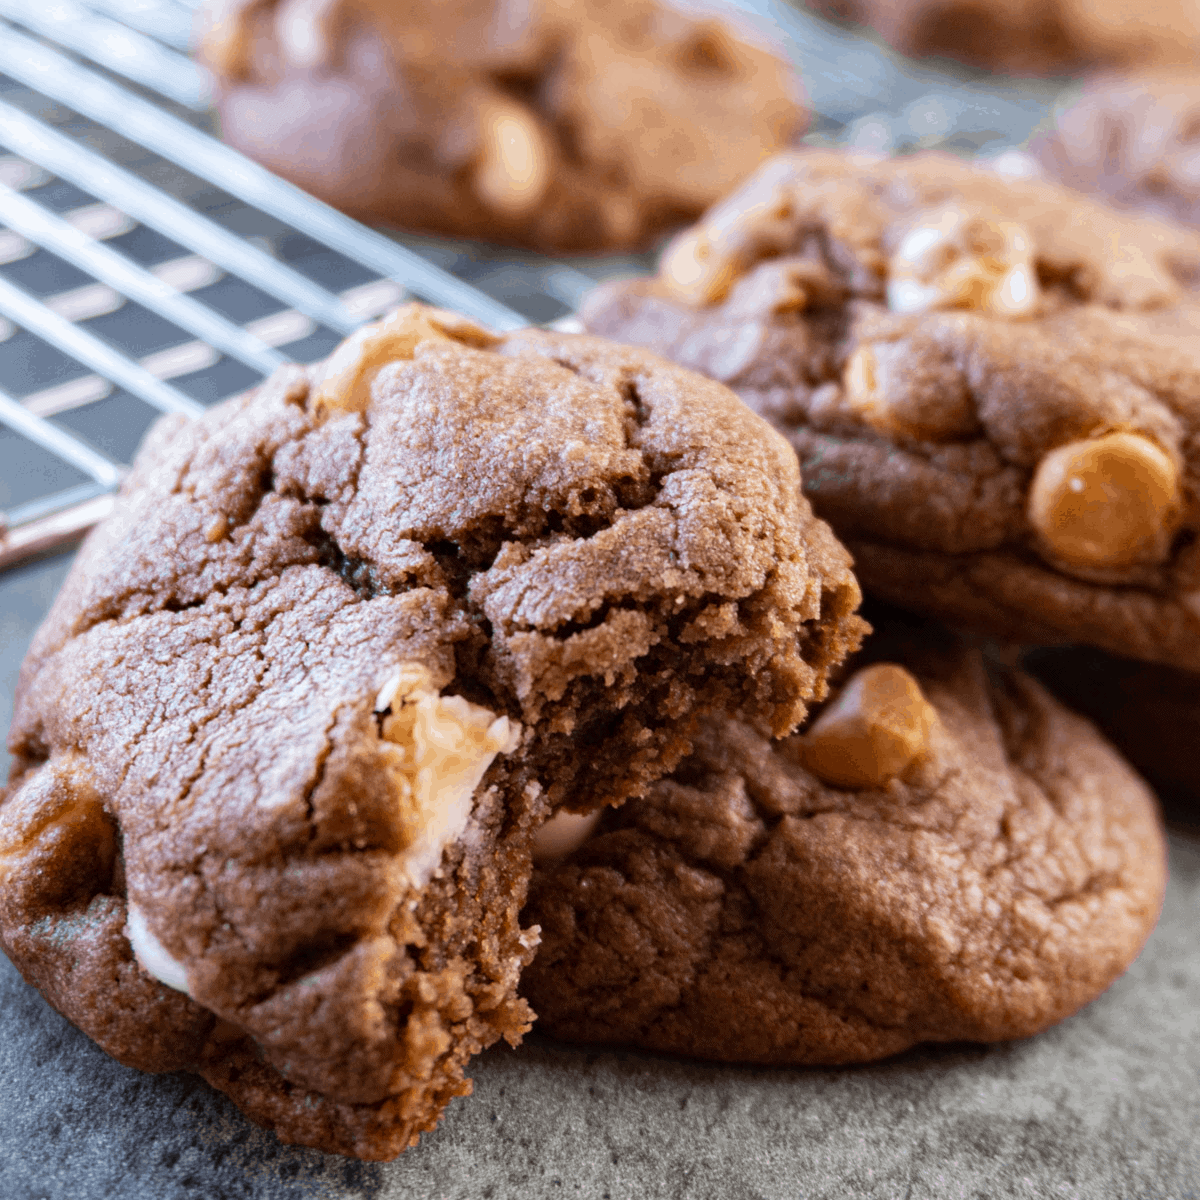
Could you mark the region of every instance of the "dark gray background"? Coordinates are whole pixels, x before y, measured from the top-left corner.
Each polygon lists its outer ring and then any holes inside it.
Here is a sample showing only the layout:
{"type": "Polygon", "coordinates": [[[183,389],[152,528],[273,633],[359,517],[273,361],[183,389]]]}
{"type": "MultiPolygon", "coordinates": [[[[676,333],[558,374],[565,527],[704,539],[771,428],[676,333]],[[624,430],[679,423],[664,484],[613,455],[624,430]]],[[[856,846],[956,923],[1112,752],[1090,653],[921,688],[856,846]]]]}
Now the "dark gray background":
{"type": "MultiPolygon", "coordinates": [[[[1033,1197],[1139,1200],[1200,1199],[1200,842],[1179,830],[1171,836],[1172,879],[1161,924],[1129,973],[1086,1011],[1034,1040],[991,1048],[951,1047],[915,1052],[876,1066],[836,1071],[731,1068],[628,1053],[587,1053],[534,1037],[516,1052],[500,1046],[475,1060],[475,1097],[453,1102],[438,1130],[392,1165],[364,1164],[281,1145],[193,1076],[145,1076],[115,1064],[51,1010],[0,956],[0,1200],[72,1200],[76,1198],[441,1197],[473,1200],[578,1196],[601,1200],[634,1197],[958,1198],[1033,1197]]],[[[807,19],[793,19],[777,0],[744,0],[801,63],[817,113],[812,138],[886,149],[941,145],[964,153],[1019,144],[1046,114],[1065,82],[1017,83],[904,64],[869,42],[807,19]]],[[[62,109],[0,79],[2,93],[129,164],[337,290],[370,278],[361,269],[62,109]]],[[[471,244],[405,239],[539,321],[567,311],[545,291],[555,264],[471,244]]],[[[0,728],[7,728],[19,659],[66,572],[70,556],[58,556],[0,575],[0,728]]],[[[79,482],[81,477],[7,433],[0,433],[0,507],[18,505],[79,482]]],[[[117,457],[128,457],[152,415],[138,401],[119,393],[56,418],[117,457]]],[[[25,395],[83,372],[20,332],[0,345],[0,376],[8,390],[25,395]]],[[[130,304],[88,326],[136,355],[182,339],[161,320],[130,304]]],[[[73,268],[41,252],[0,271],[44,296],[86,282],[73,268]]],[[[206,403],[254,381],[247,370],[225,361],[174,383],[206,403]]],[[[238,281],[225,279],[201,297],[240,321],[279,307],[238,281]]],[[[139,228],[114,243],[147,264],[182,252],[139,228]]],[[[53,180],[33,194],[59,210],[91,198],[53,180]]],[[[596,277],[645,265],[633,258],[576,264],[596,277]]],[[[285,347],[296,358],[319,356],[334,339],[319,330],[307,344],[285,347]]]]}

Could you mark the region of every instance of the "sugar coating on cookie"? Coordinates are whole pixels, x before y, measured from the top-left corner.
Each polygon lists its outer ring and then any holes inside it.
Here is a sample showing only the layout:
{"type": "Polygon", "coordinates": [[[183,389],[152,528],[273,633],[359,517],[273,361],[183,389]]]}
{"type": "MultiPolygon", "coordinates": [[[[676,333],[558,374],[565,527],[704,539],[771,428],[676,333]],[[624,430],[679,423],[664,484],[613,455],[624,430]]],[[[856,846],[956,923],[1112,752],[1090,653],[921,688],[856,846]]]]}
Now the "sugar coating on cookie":
{"type": "Polygon", "coordinates": [[[1054,183],[927,153],[894,160],[816,149],[778,156],[667,248],[654,279],[602,285],[585,300],[581,315],[589,330],[649,347],[724,382],[786,434],[800,456],[805,494],[850,546],[863,587],[893,602],[1024,641],[1084,641],[1125,654],[1200,669],[1200,442],[1200,360],[1200,234],[1176,225],[1117,211],[1054,183]]]}
{"type": "Polygon", "coordinates": [[[535,830],[556,809],[585,814],[643,791],[689,750],[697,717],[708,710],[744,709],[768,736],[792,729],[863,631],[848,555],[801,498],[796,463],[787,443],[722,387],[646,353],[588,337],[525,331],[501,338],[453,314],[409,304],[352,336],[321,365],[290,368],[194,422],[162,421],[140,454],[112,517],[89,538],[24,663],[9,742],[16,765],[0,800],[0,939],[12,959],[50,1001],[122,1062],[149,1070],[195,1069],[284,1139],[369,1159],[392,1158],[434,1124],[449,1099],[468,1093],[467,1059],[500,1037],[519,1042],[532,1017],[515,987],[538,936],[519,922],[535,830]]]}
{"type": "Polygon", "coordinates": [[[396,4],[372,0],[220,0],[201,9],[197,33],[198,56],[213,74],[223,134],[232,144],[331,203],[366,219],[439,233],[507,241],[545,250],[597,250],[638,247],[703,210],[772,153],[795,141],[807,123],[798,79],[783,61],[725,18],[690,14],[656,0],[465,0],[396,4]]]}
{"type": "Polygon", "coordinates": [[[1191,64],[1183,68],[1140,69],[1095,75],[1088,79],[1078,95],[1056,115],[1053,128],[1034,137],[1030,150],[1047,175],[1081,191],[1102,196],[1120,206],[1200,227],[1200,80],[1191,64]]]}
{"type": "Polygon", "coordinates": [[[541,924],[542,942],[521,986],[538,1014],[538,1028],[566,1040],[611,1042],[720,1060],[805,1064],[861,1063],[923,1042],[1000,1040],[1031,1035],[1064,1018],[1101,993],[1132,962],[1157,919],[1166,881],[1165,848],[1153,799],[1144,784],[1090,724],[1065,709],[1027,675],[986,662],[942,633],[893,631],[867,643],[868,664],[852,670],[841,692],[805,733],[772,744],[730,718],[714,722],[693,756],[645,797],[602,816],[598,829],[568,856],[536,868],[525,918],[541,924]],[[900,693],[908,711],[911,755],[862,776],[850,739],[839,739],[844,758],[812,754],[826,713],[853,708],[862,730],[893,712],[900,693]],[[891,697],[874,697],[862,676],[889,672],[891,697]]]}
{"type": "Polygon", "coordinates": [[[870,27],[898,51],[916,57],[948,58],[984,69],[1027,75],[1058,75],[1098,65],[1189,62],[1200,42],[1200,7],[1195,0],[1165,0],[1150,6],[1131,0],[805,0],[809,7],[836,19],[870,27]]]}

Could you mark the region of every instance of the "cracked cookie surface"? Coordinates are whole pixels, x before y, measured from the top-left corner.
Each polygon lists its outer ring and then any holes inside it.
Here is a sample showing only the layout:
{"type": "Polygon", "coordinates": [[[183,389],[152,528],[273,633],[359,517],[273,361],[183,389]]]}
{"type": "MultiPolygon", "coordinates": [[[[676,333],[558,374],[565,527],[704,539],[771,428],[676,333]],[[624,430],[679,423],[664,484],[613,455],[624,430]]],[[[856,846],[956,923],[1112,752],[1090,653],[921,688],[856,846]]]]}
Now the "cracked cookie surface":
{"type": "Polygon", "coordinates": [[[1044,180],[1010,177],[936,153],[889,160],[829,151],[780,155],[667,248],[655,278],[601,286],[586,299],[581,315],[591,331],[645,346],[725,382],[787,435],[800,457],[805,493],[852,551],[863,588],[895,603],[1022,642],[1079,641],[1200,671],[1200,372],[1194,349],[1200,330],[1200,235],[1179,226],[1119,212],[1044,180]]]}
{"type": "Polygon", "coordinates": [[[696,717],[709,708],[746,707],[767,734],[790,730],[861,633],[847,554],[801,500],[794,456],[783,441],[723,388],[650,355],[591,338],[526,331],[499,338],[451,314],[409,305],[350,337],[323,365],[290,368],[192,424],[165,419],[139,455],[112,517],[89,538],[23,665],[9,741],[15,765],[0,802],[0,938],[10,957],[55,1006],[122,1062],[148,1070],[195,1069],[283,1138],[365,1158],[394,1158],[471,1086],[462,1073],[469,1056],[502,1036],[516,1043],[532,1017],[515,987],[537,937],[520,926],[532,832],[554,808],[594,809],[641,792],[688,750],[696,717]]]}
{"type": "Polygon", "coordinates": [[[1153,800],[1144,784],[1087,721],[1066,710],[1026,674],[989,662],[946,632],[895,625],[869,639],[842,689],[805,732],[772,744],[733,718],[714,719],[693,756],[645,797],[601,815],[597,829],[569,854],[537,867],[524,917],[541,925],[542,943],[521,984],[544,1031],[567,1040],[613,1042],[718,1060],[803,1064],[857,1063],[891,1055],[919,1042],[1000,1040],[1030,1035],[1068,1016],[1103,991],[1132,962],[1157,919],[1165,885],[1165,847],[1153,800]],[[838,777],[849,762],[858,778],[838,777]]]}
{"type": "Polygon", "coordinates": [[[795,141],[807,124],[798,80],[789,67],[724,19],[693,17],[655,0],[461,0],[398,5],[372,0],[238,0],[210,6],[199,31],[199,56],[214,73],[223,134],[233,145],[322,198],[364,219],[455,236],[488,238],[549,251],[636,248],[702,211],[773,152],[795,141]]]}

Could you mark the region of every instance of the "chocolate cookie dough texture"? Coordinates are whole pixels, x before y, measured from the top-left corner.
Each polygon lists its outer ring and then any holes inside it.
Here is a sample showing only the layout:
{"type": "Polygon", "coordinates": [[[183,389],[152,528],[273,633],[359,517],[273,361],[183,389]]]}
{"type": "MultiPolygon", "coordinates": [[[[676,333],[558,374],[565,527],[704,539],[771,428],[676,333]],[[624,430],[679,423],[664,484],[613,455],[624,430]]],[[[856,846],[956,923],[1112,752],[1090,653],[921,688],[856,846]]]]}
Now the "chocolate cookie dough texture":
{"type": "Polygon", "coordinates": [[[1011,178],[934,153],[893,160],[816,150],[779,156],[666,249],[656,278],[606,285],[586,299],[581,315],[589,330],[652,348],[724,382],[786,434],[799,454],[805,494],[851,548],[863,589],[900,605],[1026,643],[1080,641],[1127,655],[1200,671],[1200,442],[1200,235],[1175,225],[1119,212],[1043,180],[1011,178]]]}
{"type": "Polygon", "coordinates": [[[1068,1016],[1102,992],[1132,962],[1157,919],[1165,884],[1165,850],[1153,800],[1142,782],[1087,721],[1068,712],[1027,675],[992,663],[943,634],[895,630],[872,639],[841,690],[804,733],[772,744],[734,718],[715,719],[692,757],[642,798],[601,816],[597,829],[542,850],[524,917],[541,925],[542,945],[521,983],[545,1031],[567,1040],[614,1042],[714,1059],[781,1064],[835,1064],[873,1060],[922,1042],[1002,1040],[1030,1035],[1068,1016]]]}
{"type": "Polygon", "coordinates": [[[1080,96],[1059,114],[1053,130],[1035,140],[1032,149],[1047,174],[1072,187],[1106,198],[1118,206],[1200,227],[1200,78],[1193,68],[1101,75],[1088,80],[1080,96]]]}
{"type": "Polygon", "coordinates": [[[554,808],[588,811],[641,792],[687,752],[698,713],[739,706],[765,735],[787,733],[859,636],[858,593],[845,552],[802,501],[792,451],[726,389],[645,353],[590,338],[525,331],[500,338],[451,314],[410,305],[355,334],[321,366],[289,369],[191,425],[170,418],[155,428],[110,519],[89,538],[23,666],[9,741],[15,767],[0,801],[0,937],[10,957],[53,1004],[122,1062],[150,1070],[195,1069],[282,1138],[366,1158],[392,1158],[434,1124],[448,1100],[471,1090],[462,1070],[471,1055],[501,1037],[517,1043],[533,1016],[515,988],[538,934],[517,921],[530,872],[529,837],[554,808]]]}
{"type": "Polygon", "coordinates": [[[774,152],[798,138],[807,123],[798,80],[782,61],[721,20],[694,18],[656,0],[447,0],[395,3],[378,0],[213,0],[198,21],[198,58],[212,70],[224,138],[275,171],[357,217],[417,230],[510,242],[544,250],[603,250],[645,246],[661,233],[697,215],[774,152]]]}
{"type": "Polygon", "coordinates": [[[1104,65],[1190,62],[1200,44],[1200,4],[1195,0],[1167,0],[1149,5],[1132,0],[806,0],[808,6],[829,17],[868,27],[899,52],[915,57],[942,57],[983,69],[1029,75],[1056,75],[1104,65]]]}

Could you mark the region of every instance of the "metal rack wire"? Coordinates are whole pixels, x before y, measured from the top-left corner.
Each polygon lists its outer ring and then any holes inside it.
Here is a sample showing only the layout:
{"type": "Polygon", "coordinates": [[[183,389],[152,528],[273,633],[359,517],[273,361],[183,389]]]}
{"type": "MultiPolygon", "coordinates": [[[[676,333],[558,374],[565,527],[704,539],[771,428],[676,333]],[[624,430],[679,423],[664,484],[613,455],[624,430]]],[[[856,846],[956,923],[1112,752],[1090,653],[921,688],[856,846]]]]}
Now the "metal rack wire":
{"type": "MultiPolygon", "coordinates": [[[[0,0],[0,384],[0,570],[73,539],[106,514],[135,444],[156,413],[199,414],[209,403],[243,390],[285,362],[318,359],[347,333],[409,295],[461,311],[501,330],[570,314],[595,274],[536,256],[497,257],[436,239],[392,238],[349,219],[221,144],[208,130],[207,81],[187,56],[195,0],[0,0]]],[[[978,143],[1019,141],[1046,111],[1051,95],[986,86],[897,63],[776,0],[727,0],[752,13],[801,68],[816,112],[815,138],[904,147],[968,136],[978,143]]]]}
{"type": "MultiPolygon", "coordinates": [[[[0,96],[0,150],[0,268],[37,256],[45,260],[39,281],[63,274],[83,276],[75,286],[43,295],[0,271],[0,343],[20,339],[12,365],[27,368],[33,359],[65,381],[15,397],[0,390],[0,422],[85,478],[12,505],[9,486],[0,518],[0,570],[76,537],[108,511],[125,464],[54,419],[119,395],[147,406],[142,426],[156,413],[200,414],[206,405],[172,380],[193,378],[225,361],[244,368],[230,391],[240,390],[293,358],[316,358],[339,338],[408,295],[462,311],[502,330],[528,324],[529,318],[412,250],[343,216],[230,150],[186,116],[206,112],[204,77],[185,55],[192,13],[176,0],[59,0],[54,5],[0,0],[0,72],[10,84],[0,96]],[[277,238],[304,237],[309,261],[324,256],[361,280],[349,288],[332,288],[263,244],[263,235],[246,235],[247,217],[266,218],[277,238]],[[170,182],[190,181],[194,195],[182,197],[150,180],[146,154],[178,168],[170,182]],[[149,354],[132,353],[131,323],[155,323],[164,343],[149,354]],[[235,318],[219,285],[241,282],[240,301],[257,300],[258,316],[235,318]],[[126,309],[125,337],[100,319],[126,309]],[[158,243],[159,255],[137,252],[138,234],[158,243]],[[87,202],[61,206],[63,191],[87,202]],[[139,170],[120,163],[133,154],[139,170]]],[[[571,269],[559,266],[554,279],[561,291],[581,288],[571,269]]]]}

